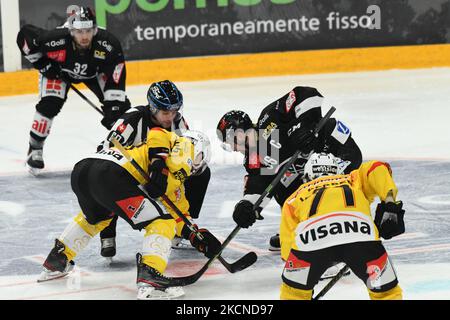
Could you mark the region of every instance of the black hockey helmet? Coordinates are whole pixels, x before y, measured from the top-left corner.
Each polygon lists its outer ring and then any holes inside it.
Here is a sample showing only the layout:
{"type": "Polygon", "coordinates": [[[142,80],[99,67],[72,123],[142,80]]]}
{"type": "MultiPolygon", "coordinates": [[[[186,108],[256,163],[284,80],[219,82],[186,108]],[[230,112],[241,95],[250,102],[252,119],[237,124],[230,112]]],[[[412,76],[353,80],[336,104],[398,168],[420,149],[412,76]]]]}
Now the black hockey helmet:
{"type": "Polygon", "coordinates": [[[68,24],[70,31],[74,30],[87,29],[94,28],[92,29],[97,30],[97,26],[96,19],[95,15],[91,8],[81,6],[83,7],[75,8],[76,12],[70,15],[68,19],[68,24]]]}
{"type": "Polygon", "coordinates": [[[254,126],[248,114],[242,111],[238,110],[232,110],[223,115],[219,122],[217,126],[217,131],[216,129],[217,137],[224,143],[230,143],[233,139],[236,129],[242,129],[245,133],[249,129],[254,127],[254,126]]]}
{"type": "Polygon", "coordinates": [[[180,111],[183,105],[183,96],[174,83],[169,80],[166,80],[157,82],[151,84],[148,90],[147,95],[148,104],[152,114],[156,114],[159,110],[168,111],[180,111]]]}

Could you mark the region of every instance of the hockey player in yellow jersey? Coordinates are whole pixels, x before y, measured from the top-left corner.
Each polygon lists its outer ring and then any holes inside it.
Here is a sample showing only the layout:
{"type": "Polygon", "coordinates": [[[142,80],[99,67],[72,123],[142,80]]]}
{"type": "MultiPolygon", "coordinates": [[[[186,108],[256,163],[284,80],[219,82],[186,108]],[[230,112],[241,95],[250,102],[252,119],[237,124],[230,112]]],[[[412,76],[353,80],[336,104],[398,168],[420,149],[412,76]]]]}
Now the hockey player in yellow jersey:
{"type": "Polygon", "coordinates": [[[161,196],[166,195],[189,219],[189,204],[185,196],[184,181],[199,172],[207,165],[210,155],[210,147],[208,138],[199,132],[188,131],[181,137],[172,132],[156,127],[148,132],[147,142],[137,147],[129,147],[127,151],[140,166],[150,177],[150,182],[146,181],[120,152],[114,148],[103,149],[91,157],[82,160],[75,165],[71,178],[72,188],[78,199],[81,211],[58,238],[52,250],[44,263],[44,269],[41,275],[40,282],[64,276],[75,266],[73,260],[86,246],[91,239],[108,225],[114,215],[118,215],[130,224],[133,229],[145,231],[141,253],[137,254],[138,276],[137,274],[138,298],[142,299],[165,298],[174,298],[184,294],[182,288],[170,286],[169,279],[163,275],[168,263],[172,240],[176,234],[190,240],[191,244],[209,258],[213,256],[219,251],[221,244],[207,229],[198,229],[204,239],[200,241],[168,205],[161,201],[161,196]]]}
{"type": "Polygon", "coordinates": [[[282,274],[281,299],[296,299],[307,300],[312,299],[313,290],[323,272],[334,262],[344,262],[366,285],[371,299],[402,299],[402,291],[398,284],[397,276],[380,238],[389,239],[404,232],[402,201],[396,201],[397,189],[392,177],[391,169],[387,163],[376,161],[364,162],[360,168],[342,176],[332,154],[313,154],[305,166],[305,180],[309,181],[300,186],[285,202],[282,211],[282,219],[280,227],[281,255],[286,264],[282,274]],[[376,210],[375,222],[372,218],[370,206],[375,197],[379,197],[381,201],[376,210]]]}

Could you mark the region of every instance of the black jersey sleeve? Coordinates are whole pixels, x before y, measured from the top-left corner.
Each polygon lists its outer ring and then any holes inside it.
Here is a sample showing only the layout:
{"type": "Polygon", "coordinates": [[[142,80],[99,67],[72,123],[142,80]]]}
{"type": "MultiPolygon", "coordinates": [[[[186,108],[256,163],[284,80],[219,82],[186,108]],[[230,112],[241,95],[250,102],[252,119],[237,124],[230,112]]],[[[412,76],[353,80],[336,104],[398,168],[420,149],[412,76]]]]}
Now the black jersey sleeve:
{"type": "Polygon", "coordinates": [[[25,24],[20,30],[17,36],[16,42],[22,54],[36,69],[40,69],[50,61],[48,60],[55,60],[59,62],[59,60],[65,59],[64,49],[67,42],[66,36],[68,35],[68,31],[60,29],[48,31],[30,24],[25,24]]]}
{"type": "Polygon", "coordinates": [[[113,137],[117,139],[123,146],[136,146],[142,143],[145,139],[147,132],[148,128],[145,123],[144,110],[145,106],[136,106],[138,107],[131,108],[120,117],[113,125],[107,136],[107,138],[100,143],[97,148],[97,151],[101,150],[105,148],[109,148],[113,146],[110,140],[113,137]]]}
{"type": "Polygon", "coordinates": [[[359,168],[362,162],[362,154],[360,149],[354,140],[350,129],[342,122],[334,118],[330,118],[325,125],[319,136],[320,142],[316,151],[317,152],[328,152],[344,161],[341,165],[344,169],[344,173],[348,173],[355,169],[359,168]]]}
{"type": "Polygon", "coordinates": [[[126,98],[125,92],[126,82],[126,68],[125,59],[121,45],[117,38],[107,31],[105,30],[99,29],[94,41],[96,41],[96,45],[100,46],[100,50],[105,53],[105,62],[101,67],[99,71],[105,75],[106,81],[104,91],[104,102],[113,101],[124,102],[126,98]]]}

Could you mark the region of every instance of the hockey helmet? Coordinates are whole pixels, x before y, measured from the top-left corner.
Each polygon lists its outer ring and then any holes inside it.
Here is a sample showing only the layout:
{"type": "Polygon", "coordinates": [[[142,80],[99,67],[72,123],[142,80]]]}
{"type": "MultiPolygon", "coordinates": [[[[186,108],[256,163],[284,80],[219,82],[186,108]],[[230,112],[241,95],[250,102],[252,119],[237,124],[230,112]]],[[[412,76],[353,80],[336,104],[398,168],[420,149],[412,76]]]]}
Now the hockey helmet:
{"type": "Polygon", "coordinates": [[[203,133],[199,131],[192,130],[188,130],[183,133],[183,136],[190,139],[194,147],[194,154],[191,172],[191,175],[200,175],[206,168],[211,158],[211,146],[209,138],[203,133]]]}
{"type": "Polygon", "coordinates": [[[318,178],[324,176],[342,174],[342,170],[340,168],[338,160],[333,154],[329,153],[330,154],[324,153],[313,153],[308,160],[305,165],[304,170],[304,177],[306,181],[310,181],[318,178]]]}
{"type": "Polygon", "coordinates": [[[222,141],[222,146],[225,150],[229,150],[230,143],[234,141],[235,135],[235,131],[239,129],[243,130],[245,132],[249,129],[254,127],[254,126],[248,114],[242,111],[238,110],[232,110],[223,115],[218,124],[216,132],[219,140],[222,141]]]}
{"type": "Polygon", "coordinates": [[[152,114],[156,114],[159,110],[166,111],[180,111],[183,105],[183,96],[174,83],[168,80],[156,82],[151,84],[148,90],[147,95],[148,104],[152,114]]]}
{"type": "Polygon", "coordinates": [[[83,7],[75,8],[76,12],[71,14],[68,18],[68,26],[70,30],[72,35],[74,30],[90,29],[94,30],[95,35],[97,31],[97,24],[95,15],[90,7],[83,7]]]}

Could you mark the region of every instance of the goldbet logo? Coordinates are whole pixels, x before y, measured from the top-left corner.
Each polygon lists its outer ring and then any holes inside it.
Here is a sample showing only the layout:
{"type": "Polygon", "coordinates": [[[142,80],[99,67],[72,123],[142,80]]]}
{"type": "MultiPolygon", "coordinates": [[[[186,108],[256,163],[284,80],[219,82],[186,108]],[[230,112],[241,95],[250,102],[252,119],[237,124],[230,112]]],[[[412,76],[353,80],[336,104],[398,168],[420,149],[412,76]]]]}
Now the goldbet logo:
{"type": "MultiPolygon", "coordinates": [[[[182,10],[186,8],[186,4],[193,5],[195,8],[200,9],[214,6],[221,7],[226,7],[234,5],[242,6],[246,7],[258,5],[262,3],[271,3],[276,5],[291,4],[298,0],[158,0],[150,2],[147,0],[136,0],[136,5],[142,10],[148,12],[158,12],[167,8],[171,8],[177,10],[182,10]]],[[[100,27],[107,28],[107,14],[120,14],[127,10],[131,4],[131,0],[120,0],[115,4],[110,4],[108,0],[95,0],[95,7],[97,23],[100,27]]]]}

